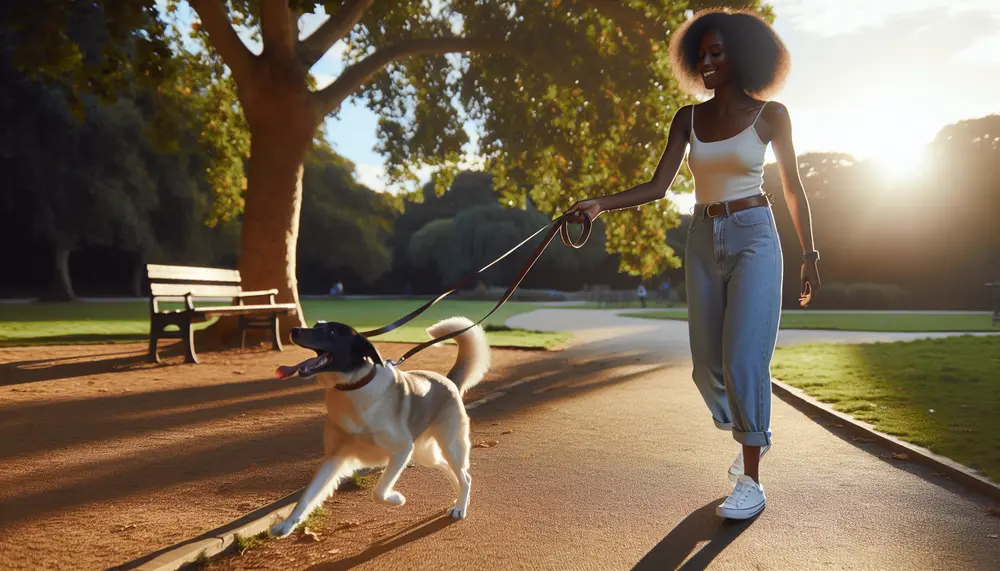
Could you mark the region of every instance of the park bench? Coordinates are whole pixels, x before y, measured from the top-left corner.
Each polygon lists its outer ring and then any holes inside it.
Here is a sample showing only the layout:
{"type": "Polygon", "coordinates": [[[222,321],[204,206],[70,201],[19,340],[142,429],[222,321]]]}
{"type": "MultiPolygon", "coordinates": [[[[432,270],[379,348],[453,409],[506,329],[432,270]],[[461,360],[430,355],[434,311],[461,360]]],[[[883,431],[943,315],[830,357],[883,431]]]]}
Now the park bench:
{"type": "Polygon", "coordinates": [[[184,340],[186,363],[199,363],[194,347],[194,331],[192,325],[216,317],[237,316],[239,320],[242,348],[246,347],[246,331],[253,329],[270,329],[274,350],[282,351],[278,327],[279,315],[296,313],[296,305],[292,303],[275,303],[276,289],[257,291],[242,291],[240,271],[228,269],[148,264],[146,268],[151,291],[150,304],[150,323],[149,356],[153,362],[160,363],[157,347],[158,340],[162,338],[184,340]],[[196,307],[193,300],[198,299],[205,300],[228,299],[229,305],[218,304],[196,307]],[[167,310],[158,307],[161,302],[181,302],[185,305],[181,309],[167,310]],[[267,303],[245,304],[245,298],[267,297],[267,303]],[[168,325],[176,325],[180,331],[164,331],[168,325]]]}
{"type": "Polygon", "coordinates": [[[995,326],[1000,320],[1000,281],[997,282],[987,283],[985,287],[991,288],[993,292],[992,309],[992,325],[995,326]]]}

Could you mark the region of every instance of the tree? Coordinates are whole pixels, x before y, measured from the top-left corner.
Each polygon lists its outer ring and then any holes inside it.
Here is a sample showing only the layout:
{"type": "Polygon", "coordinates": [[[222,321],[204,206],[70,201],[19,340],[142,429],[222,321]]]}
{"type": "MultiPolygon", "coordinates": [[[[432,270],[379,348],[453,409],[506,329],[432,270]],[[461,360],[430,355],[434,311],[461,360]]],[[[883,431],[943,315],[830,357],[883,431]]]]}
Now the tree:
{"type": "MultiPolygon", "coordinates": [[[[249,289],[280,288],[280,301],[298,301],[295,252],[302,195],[303,164],[321,121],[350,97],[360,97],[381,116],[379,138],[391,181],[413,180],[419,162],[442,167],[438,190],[446,188],[468,137],[462,126],[466,117],[479,129],[479,151],[507,204],[524,207],[529,197],[541,211],[551,215],[585,196],[617,190],[650,177],[672,116],[689,98],[682,94],[669,70],[665,45],[669,31],[677,28],[691,9],[728,4],[719,1],[641,0],[459,0],[423,1],[187,0],[199,17],[198,30],[212,47],[211,54],[227,66],[251,134],[239,269],[249,289]],[[338,41],[346,42],[346,68],[329,86],[313,91],[309,70],[338,41]],[[300,15],[323,7],[331,16],[307,37],[299,39],[300,15]],[[261,43],[260,54],[252,53],[236,31],[241,26],[261,43]]],[[[68,10],[60,0],[47,0],[9,9],[22,32],[21,61],[41,71],[79,72],[82,85],[101,89],[119,76],[107,68],[156,77],[170,74],[163,53],[166,30],[152,0],[97,0],[108,15],[108,37],[135,36],[133,53],[111,50],[95,65],[81,66],[73,40],[59,34],[68,10]]],[[[667,229],[677,225],[678,215],[663,201],[642,209],[607,215],[607,250],[621,253],[621,270],[647,277],[678,261],[664,240],[667,229]]],[[[303,321],[302,312],[283,322],[283,329],[303,321]]],[[[176,9],[177,0],[168,0],[168,10],[176,9]]]]}
{"type": "MultiPolygon", "coordinates": [[[[15,70],[6,56],[0,63],[0,76],[4,86],[0,117],[5,127],[0,137],[0,161],[9,190],[2,197],[3,210],[20,219],[12,222],[28,229],[27,241],[37,241],[50,246],[52,278],[49,288],[41,295],[46,299],[64,301],[76,298],[69,270],[71,252],[82,246],[121,244],[133,249],[146,247],[152,240],[149,224],[149,213],[156,205],[156,192],[144,165],[143,120],[138,109],[127,99],[109,105],[101,104],[89,94],[80,102],[86,112],[86,121],[76,121],[68,101],[60,90],[29,81],[15,70]]],[[[9,29],[0,28],[0,51],[9,43],[9,29]]]]}

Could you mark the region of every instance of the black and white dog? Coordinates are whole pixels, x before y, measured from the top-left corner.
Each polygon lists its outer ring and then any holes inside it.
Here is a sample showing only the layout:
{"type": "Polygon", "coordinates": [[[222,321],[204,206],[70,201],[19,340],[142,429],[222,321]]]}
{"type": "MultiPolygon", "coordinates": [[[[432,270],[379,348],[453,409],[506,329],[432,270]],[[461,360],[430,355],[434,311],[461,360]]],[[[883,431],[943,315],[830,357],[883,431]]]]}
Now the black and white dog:
{"type": "MultiPolygon", "coordinates": [[[[324,435],[324,458],[322,465],[287,519],[271,528],[271,536],[286,537],[333,493],[340,479],[361,468],[386,467],[373,492],[375,499],[392,505],[403,505],[405,497],[392,488],[411,459],[421,465],[439,469],[451,482],[458,497],[449,514],[455,519],[467,516],[471,490],[469,420],[462,400],[463,394],[483,378],[490,365],[490,351],[483,328],[476,326],[454,338],[459,348],[457,359],[447,377],[431,371],[402,371],[390,366],[383,366],[374,345],[354,329],[344,324],[320,322],[313,327],[292,329],[292,342],[316,352],[317,356],[292,367],[278,367],[278,378],[315,377],[326,387],[325,398],[327,413],[324,435]]],[[[472,326],[467,318],[456,317],[435,324],[426,331],[433,339],[472,326]]]]}

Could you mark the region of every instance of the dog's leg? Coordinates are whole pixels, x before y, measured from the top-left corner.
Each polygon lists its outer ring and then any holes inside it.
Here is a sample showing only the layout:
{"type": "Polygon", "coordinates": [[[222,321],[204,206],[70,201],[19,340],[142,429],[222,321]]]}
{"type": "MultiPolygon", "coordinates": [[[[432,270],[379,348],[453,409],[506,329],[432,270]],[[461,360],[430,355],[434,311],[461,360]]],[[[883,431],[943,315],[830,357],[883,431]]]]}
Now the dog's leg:
{"type": "Polygon", "coordinates": [[[280,523],[271,527],[269,531],[273,537],[286,537],[307,518],[310,513],[332,494],[346,466],[346,460],[341,457],[332,457],[325,460],[311,482],[303,493],[289,517],[280,523]]]}
{"type": "Polygon", "coordinates": [[[393,488],[396,483],[409,462],[414,450],[413,444],[409,443],[403,450],[393,453],[390,457],[389,461],[374,490],[373,495],[376,500],[393,505],[403,505],[405,502],[405,497],[393,488]]]}
{"type": "Polygon", "coordinates": [[[470,498],[472,478],[468,471],[469,463],[470,447],[467,431],[458,431],[443,449],[442,451],[452,471],[453,475],[458,481],[458,498],[454,506],[449,513],[453,519],[461,519],[467,516],[470,498]]]}

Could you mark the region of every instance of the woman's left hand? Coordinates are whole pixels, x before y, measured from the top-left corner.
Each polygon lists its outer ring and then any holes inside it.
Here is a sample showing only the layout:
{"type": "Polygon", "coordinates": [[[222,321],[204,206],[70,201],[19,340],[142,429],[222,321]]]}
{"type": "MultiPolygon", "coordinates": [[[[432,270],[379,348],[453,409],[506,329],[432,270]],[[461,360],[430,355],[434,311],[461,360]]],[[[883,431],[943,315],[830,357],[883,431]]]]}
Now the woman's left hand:
{"type": "Polygon", "coordinates": [[[800,306],[805,309],[810,303],[814,294],[819,290],[821,283],[817,265],[817,261],[805,261],[802,266],[801,273],[800,306]]]}

